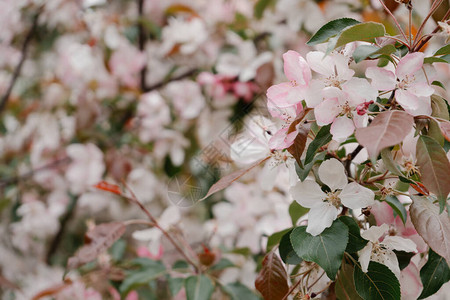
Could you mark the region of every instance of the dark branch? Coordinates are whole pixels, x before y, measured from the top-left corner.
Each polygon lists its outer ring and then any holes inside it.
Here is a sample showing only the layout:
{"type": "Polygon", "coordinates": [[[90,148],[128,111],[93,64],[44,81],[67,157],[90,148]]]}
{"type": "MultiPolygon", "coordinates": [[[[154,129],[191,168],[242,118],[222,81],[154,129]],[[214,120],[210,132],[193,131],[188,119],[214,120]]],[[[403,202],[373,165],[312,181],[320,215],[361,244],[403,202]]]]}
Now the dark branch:
{"type": "Polygon", "coordinates": [[[347,176],[351,176],[351,173],[350,168],[352,160],[358,155],[363,148],[361,145],[358,145],[347,157],[346,161],[345,162],[345,169],[347,173],[347,176]]]}
{"type": "Polygon", "coordinates": [[[25,38],[24,42],[21,49],[21,57],[19,62],[14,71],[12,78],[8,87],[5,93],[2,97],[0,101],[0,115],[5,108],[9,99],[10,95],[17,80],[20,75],[23,64],[26,59],[28,48],[31,41],[35,33],[37,28],[38,20],[40,13],[40,11],[34,16],[32,25],[28,33],[25,38]]]}
{"type": "MultiPolygon", "coordinates": [[[[139,17],[138,26],[138,46],[140,51],[143,52],[145,49],[146,37],[146,33],[142,20],[143,18],[144,0],[138,0],[138,13],[139,17]]],[[[147,66],[145,65],[140,72],[140,86],[142,91],[146,91],[146,80],[147,66]]]]}
{"type": "Polygon", "coordinates": [[[192,69],[188,71],[186,71],[186,72],[174,77],[172,77],[168,79],[155,84],[147,88],[144,92],[149,92],[163,87],[168,83],[173,81],[177,81],[191,76],[196,74],[199,70],[197,69],[192,69]]]}

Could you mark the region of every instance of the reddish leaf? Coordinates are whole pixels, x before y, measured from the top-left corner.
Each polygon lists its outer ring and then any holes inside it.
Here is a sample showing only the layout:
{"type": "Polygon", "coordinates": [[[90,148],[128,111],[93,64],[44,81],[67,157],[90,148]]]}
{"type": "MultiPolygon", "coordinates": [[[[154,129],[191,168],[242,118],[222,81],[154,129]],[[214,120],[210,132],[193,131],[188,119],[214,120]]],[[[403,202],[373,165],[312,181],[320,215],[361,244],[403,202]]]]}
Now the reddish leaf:
{"type": "Polygon", "coordinates": [[[36,294],[32,299],[33,300],[37,300],[41,299],[45,297],[46,298],[50,296],[54,296],[63,290],[68,287],[72,284],[72,282],[69,278],[62,283],[58,284],[45,289],[36,294]]]}
{"type": "Polygon", "coordinates": [[[442,133],[445,139],[450,142],[450,122],[448,121],[441,121],[440,123],[439,121],[439,126],[442,133]]]}
{"type": "Polygon", "coordinates": [[[436,195],[441,203],[441,207],[443,208],[450,190],[450,178],[449,173],[450,167],[450,163],[443,148],[441,147],[439,143],[432,138],[427,136],[422,136],[417,140],[416,152],[417,162],[421,175],[421,180],[428,190],[436,195]]]}
{"type": "Polygon", "coordinates": [[[414,123],[414,117],[403,111],[387,111],[379,114],[368,127],[356,129],[355,136],[359,143],[366,148],[371,158],[376,158],[379,152],[384,148],[398,144],[408,135],[412,128],[414,123]]]}
{"type": "Polygon", "coordinates": [[[290,125],[287,134],[291,133],[297,130],[298,132],[293,144],[287,149],[291,155],[295,158],[298,164],[301,165],[301,157],[305,148],[308,134],[310,129],[310,125],[306,124],[298,126],[302,120],[303,120],[307,113],[311,109],[304,109],[290,125]]]}
{"type": "Polygon", "coordinates": [[[112,184],[109,183],[105,181],[102,181],[100,182],[94,186],[95,188],[110,192],[116,194],[121,195],[120,187],[118,185],[112,184]]]}
{"type": "Polygon", "coordinates": [[[255,285],[256,289],[260,292],[265,300],[282,300],[289,290],[287,279],[287,274],[281,261],[277,255],[273,252],[269,252],[264,258],[262,264],[262,268],[255,281],[255,285]]]}
{"type": "Polygon", "coordinates": [[[232,183],[240,178],[251,170],[265,161],[270,158],[270,156],[256,162],[246,169],[242,169],[234,172],[221,178],[220,180],[211,186],[206,195],[202,198],[199,200],[201,201],[207,198],[211,195],[215,193],[224,189],[232,184],[232,183]]]}
{"type": "Polygon", "coordinates": [[[428,190],[422,183],[418,182],[414,183],[416,184],[410,184],[411,187],[415,189],[418,193],[429,196],[429,192],[428,190]]]}
{"type": "Polygon", "coordinates": [[[439,213],[439,208],[425,197],[416,196],[412,196],[413,202],[410,207],[410,212],[411,220],[416,230],[419,234],[432,249],[441,256],[445,258],[448,264],[450,264],[450,217],[445,213],[439,213]]]}
{"type": "Polygon", "coordinates": [[[110,223],[104,223],[97,226],[87,232],[85,236],[85,240],[86,244],[79,249],[75,255],[68,260],[68,268],[72,269],[80,266],[97,258],[97,256],[107,249],[117,240],[125,233],[126,226],[121,222],[112,222],[110,223]]]}

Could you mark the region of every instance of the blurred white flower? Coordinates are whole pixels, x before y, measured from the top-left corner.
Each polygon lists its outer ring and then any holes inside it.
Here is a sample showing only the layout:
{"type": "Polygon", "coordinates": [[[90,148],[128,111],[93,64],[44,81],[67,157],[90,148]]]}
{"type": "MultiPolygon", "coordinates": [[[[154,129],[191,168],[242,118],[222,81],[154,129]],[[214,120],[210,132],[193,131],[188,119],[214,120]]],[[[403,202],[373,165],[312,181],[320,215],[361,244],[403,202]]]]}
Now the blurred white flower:
{"type": "Polygon", "coordinates": [[[170,18],[168,21],[168,25],[163,28],[162,33],[162,38],[163,42],[161,46],[162,51],[167,54],[173,51],[178,46],[181,54],[186,55],[192,54],[207,40],[208,36],[207,30],[204,22],[199,18],[193,18],[190,20],[185,20],[181,18],[170,18]]]}
{"type": "Polygon", "coordinates": [[[159,93],[155,91],[141,95],[137,110],[137,115],[139,119],[140,123],[139,136],[140,140],[145,143],[149,142],[155,139],[160,133],[164,126],[168,125],[171,120],[169,107],[159,93]]]}

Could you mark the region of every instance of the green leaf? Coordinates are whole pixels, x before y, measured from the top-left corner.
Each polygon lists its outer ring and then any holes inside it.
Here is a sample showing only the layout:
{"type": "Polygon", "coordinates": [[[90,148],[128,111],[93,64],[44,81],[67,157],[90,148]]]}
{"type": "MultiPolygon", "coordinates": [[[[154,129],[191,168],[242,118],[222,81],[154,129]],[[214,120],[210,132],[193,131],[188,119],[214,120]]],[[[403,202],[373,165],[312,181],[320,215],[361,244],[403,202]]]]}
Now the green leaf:
{"type": "Polygon", "coordinates": [[[298,256],[307,261],[311,261],[315,262],[324,269],[328,277],[332,280],[334,280],[339,269],[349,237],[349,228],[339,220],[335,220],[331,226],[331,227],[325,229],[321,234],[314,236],[306,232],[306,226],[301,226],[294,229],[290,236],[292,245],[298,256]]]}
{"type": "Polygon", "coordinates": [[[446,55],[450,54],[450,44],[444,46],[443,47],[436,51],[437,52],[433,55],[435,56],[446,55]]]}
{"type": "Polygon", "coordinates": [[[449,112],[446,100],[439,96],[435,94],[431,96],[431,98],[432,116],[441,118],[447,120],[449,120],[449,112]]]}
{"type": "Polygon", "coordinates": [[[168,280],[169,289],[172,296],[175,297],[181,289],[183,285],[184,281],[184,278],[176,278],[170,277],[168,280]]]}
{"type": "Polygon", "coordinates": [[[273,0],[260,0],[255,4],[254,9],[254,15],[256,19],[261,19],[263,15],[266,8],[274,4],[275,1],[273,0]]]}
{"type": "Polygon", "coordinates": [[[238,282],[234,282],[236,283],[230,283],[223,287],[224,291],[231,297],[231,300],[240,300],[244,299],[253,300],[260,300],[261,298],[252,291],[246,286],[238,282]]]}
{"type": "Polygon", "coordinates": [[[399,216],[404,224],[406,223],[407,215],[407,213],[405,207],[401,203],[396,196],[388,195],[390,196],[386,196],[385,201],[385,202],[389,204],[393,210],[395,214],[399,216]]]}
{"type": "Polygon", "coordinates": [[[285,234],[291,230],[291,228],[290,228],[277,232],[273,233],[268,239],[267,241],[266,252],[270,252],[275,245],[278,245],[281,239],[285,234]]]}
{"type": "Polygon", "coordinates": [[[349,18],[340,18],[342,19],[337,19],[329,22],[320,28],[310,39],[307,43],[310,46],[326,42],[332,37],[338,35],[341,31],[347,27],[360,23],[359,21],[349,18]]]}
{"type": "Polygon", "coordinates": [[[368,57],[375,58],[376,58],[383,54],[385,55],[389,55],[395,52],[396,50],[395,46],[390,44],[381,48],[371,45],[362,45],[356,48],[354,52],[353,53],[353,59],[354,57],[356,63],[358,63],[362,61],[368,57]]]}
{"type": "Polygon", "coordinates": [[[429,191],[435,194],[439,201],[441,214],[445,206],[447,197],[450,192],[450,178],[449,173],[450,167],[450,163],[443,148],[437,141],[430,137],[426,136],[420,136],[417,143],[416,150],[417,164],[420,170],[422,183],[427,187],[429,191]]]}
{"type": "Polygon", "coordinates": [[[315,156],[311,162],[307,164],[304,164],[304,166],[302,169],[296,162],[295,164],[296,172],[300,180],[303,182],[309,174],[311,170],[315,163],[320,162],[324,160],[326,155],[326,151],[324,151],[315,156]]]}
{"type": "Polygon", "coordinates": [[[214,285],[212,281],[207,276],[203,275],[196,276],[191,276],[186,279],[184,283],[185,288],[186,292],[186,300],[209,300],[214,290],[214,285]]]}
{"type": "Polygon", "coordinates": [[[435,140],[442,146],[444,145],[444,140],[445,140],[440,128],[439,123],[432,119],[428,121],[430,122],[429,123],[428,130],[426,135],[433,138],[435,140]]]}
{"type": "Polygon", "coordinates": [[[216,264],[212,266],[209,270],[214,271],[224,270],[224,269],[232,267],[236,267],[230,260],[225,258],[221,258],[216,264]]]}
{"type": "Polygon", "coordinates": [[[430,84],[437,86],[438,86],[444,89],[445,91],[446,89],[443,83],[439,81],[435,81],[437,80],[434,81],[430,84]]]}
{"type": "Polygon", "coordinates": [[[109,252],[111,256],[114,261],[117,261],[121,260],[124,255],[126,248],[126,241],[122,239],[119,239],[112,245],[108,252],[109,252]]]}
{"type": "Polygon", "coordinates": [[[123,297],[127,295],[130,291],[142,285],[148,284],[151,281],[165,274],[166,270],[164,266],[161,262],[153,261],[152,265],[148,262],[144,269],[139,270],[131,272],[125,279],[120,286],[119,290],[123,297]]]}
{"type": "Polygon", "coordinates": [[[293,230],[292,228],[291,230],[286,233],[281,239],[280,244],[278,249],[279,251],[280,256],[284,263],[287,264],[295,265],[299,264],[302,260],[296,253],[293,248],[291,243],[290,236],[293,230]]]}
{"type": "Polygon", "coordinates": [[[412,257],[417,253],[412,252],[408,252],[402,251],[394,250],[392,251],[396,254],[399,265],[400,270],[402,270],[408,266],[412,257]]]}
{"type": "Polygon", "coordinates": [[[347,226],[349,231],[349,238],[347,246],[345,250],[346,252],[350,253],[354,253],[364,248],[368,241],[362,238],[360,234],[360,229],[358,225],[354,219],[348,216],[342,216],[338,219],[347,226]]]}
{"type": "Polygon", "coordinates": [[[420,275],[423,286],[423,290],[418,299],[422,299],[434,294],[440,289],[443,284],[450,280],[450,270],[448,265],[445,259],[437,254],[432,250],[430,249],[427,263],[422,267],[420,271],[420,275]]]}
{"type": "Polygon", "coordinates": [[[353,277],[354,272],[354,268],[351,264],[344,263],[342,265],[337,278],[335,286],[335,292],[338,299],[342,300],[347,299],[354,300],[358,300],[362,299],[356,291],[354,282],[353,277]]]}
{"type": "Polygon", "coordinates": [[[324,126],[320,129],[315,138],[310,144],[307,150],[304,163],[306,165],[310,163],[313,159],[318,149],[323,146],[330,142],[332,138],[332,136],[330,132],[331,124],[330,125],[324,126]]]}
{"type": "Polygon", "coordinates": [[[403,176],[403,175],[397,166],[397,164],[393,159],[391,150],[388,148],[384,148],[381,152],[381,157],[386,168],[393,174],[399,176],[403,176]]]}
{"type": "Polygon", "coordinates": [[[380,23],[370,22],[366,22],[351,26],[345,29],[340,35],[336,43],[335,48],[345,45],[351,42],[358,41],[375,42],[375,38],[379,37],[383,37],[386,33],[384,25],[380,23]]]}
{"type": "Polygon", "coordinates": [[[424,59],[424,63],[427,64],[431,64],[437,62],[444,63],[448,63],[448,61],[443,58],[435,57],[427,57],[424,59]]]}
{"type": "Polygon", "coordinates": [[[189,265],[186,261],[182,260],[178,260],[173,264],[172,269],[176,270],[177,269],[189,269],[189,265]]]}
{"type": "Polygon", "coordinates": [[[309,209],[302,206],[296,201],[295,200],[290,204],[289,209],[289,214],[291,218],[292,222],[293,225],[295,226],[298,220],[307,213],[308,213],[309,209]]]}
{"type": "Polygon", "coordinates": [[[356,291],[364,300],[401,300],[400,284],[397,278],[389,268],[377,262],[371,261],[368,268],[368,272],[364,273],[358,264],[354,271],[354,279],[356,291]]]}

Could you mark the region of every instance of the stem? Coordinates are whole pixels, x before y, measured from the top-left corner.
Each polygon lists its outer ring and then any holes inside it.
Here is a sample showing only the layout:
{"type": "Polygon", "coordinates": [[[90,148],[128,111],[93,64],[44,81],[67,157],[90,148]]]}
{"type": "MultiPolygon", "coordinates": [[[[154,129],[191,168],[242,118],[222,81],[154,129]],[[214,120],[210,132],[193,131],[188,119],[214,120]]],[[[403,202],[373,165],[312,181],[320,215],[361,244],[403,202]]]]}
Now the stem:
{"type": "Polygon", "coordinates": [[[299,286],[302,281],[302,278],[300,279],[292,286],[291,287],[282,299],[282,300],[286,300],[289,296],[295,289],[296,288],[299,286]]]}
{"type": "MultiPolygon", "coordinates": [[[[393,19],[396,26],[402,35],[405,40],[406,43],[408,40],[403,30],[398,22],[398,20],[396,18],[385,4],[383,0],[379,0],[379,1],[387,12],[393,19]]],[[[409,45],[408,47],[407,45],[408,49],[410,49],[409,45]]]]}
{"type": "Polygon", "coordinates": [[[23,44],[21,50],[21,56],[20,60],[13,73],[13,75],[9,85],[0,101],[0,115],[6,106],[14,86],[21,72],[22,67],[27,55],[29,45],[36,31],[38,23],[38,19],[41,12],[42,7],[36,14],[33,19],[32,25],[29,31],[26,36],[23,44]]]}
{"type": "Polygon", "coordinates": [[[132,197],[122,196],[131,202],[137,204],[139,207],[147,216],[153,224],[154,227],[159,229],[163,234],[177,250],[184,258],[186,261],[194,267],[196,273],[198,273],[199,269],[199,268],[195,262],[191,260],[187,254],[181,248],[175,241],[172,237],[165,229],[160,226],[158,222],[139,200],[138,200],[136,196],[129,186],[125,183],[127,182],[122,181],[125,186],[130,193],[132,197]]]}
{"type": "Polygon", "coordinates": [[[351,177],[351,172],[350,168],[352,160],[358,155],[363,148],[363,146],[359,145],[347,156],[347,158],[345,162],[345,169],[347,173],[348,176],[351,177]]]}
{"type": "MultiPolygon", "coordinates": [[[[439,24],[432,32],[432,33],[420,42],[420,44],[414,46],[413,52],[421,51],[419,50],[432,38],[433,34],[437,33],[440,29],[440,28],[439,24]]],[[[446,20],[450,15],[450,8],[446,13],[444,17],[442,18],[441,22],[447,22],[447,20],[446,20]]]]}
{"type": "Polygon", "coordinates": [[[123,222],[125,226],[127,226],[137,224],[141,224],[148,225],[153,227],[156,225],[152,222],[150,222],[146,220],[136,219],[132,219],[134,220],[128,220],[124,222],[123,222]]]}
{"type": "MultiPolygon", "coordinates": [[[[141,21],[139,22],[138,23],[138,43],[139,49],[142,53],[143,52],[145,48],[146,38],[146,34],[145,29],[142,23],[142,21],[141,21]]],[[[146,79],[147,67],[145,64],[144,66],[140,72],[140,85],[141,91],[145,91],[147,89],[146,86],[146,79]]],[[[143,16],[144,4],[144,0],[138,0],[138,10],[139,20],[142,20],[143,16]]]]}
{"type": "Polygon", "coordinates": [[[168,83],[173,81],[177,81],[186,78],[195,74],[198,72],[198,69],[192,69],[175,77],[169,78],[171,79],[164,80],[151,86],[147,87],[144,90],[143,88],[143,92],[149,92],[163,87],[168,83]]]}
{"type": "Polygon", "coordinates": [[[412,6],[410,2],[408,6],[407,6],[409,14],[409,45],[411,49],[412,47],[412,6]]]}
{"type": "Polygon", "coordinates": [[[432,5],[429,12],[423,21],[417,32],[416,36],[414,40],[414,44],[413,49],[415,45],[416,46],[417,39],[420,35],[422,32],[424,28],[426,23],[428,20],[441,4],[442,4],[443,0],[435,0],[432,5]],[[439,4],[436,4],[437,3],[439,4]]]}

